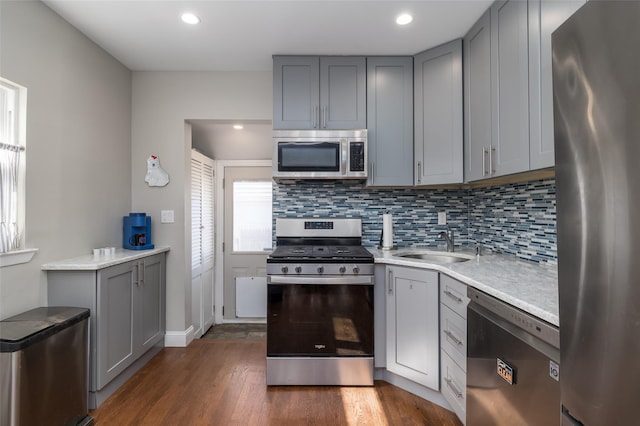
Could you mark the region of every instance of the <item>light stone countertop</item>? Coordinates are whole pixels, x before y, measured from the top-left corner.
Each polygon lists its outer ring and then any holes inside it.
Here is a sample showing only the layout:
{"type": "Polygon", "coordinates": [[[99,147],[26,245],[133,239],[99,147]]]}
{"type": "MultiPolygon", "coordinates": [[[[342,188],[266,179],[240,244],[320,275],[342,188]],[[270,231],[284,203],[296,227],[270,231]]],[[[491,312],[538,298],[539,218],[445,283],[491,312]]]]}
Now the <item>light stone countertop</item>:
{"type": "Polygon", "coordinates": [[[60,270],[97,270],[139,259],[153,255],[170,251],[170,247],[166,246],[161,246],[153,249],[139,250],[129,250],[117,248],[114,255],[108,255],[96,256],[89,254],[73,258],[50,262],[42,265],[40,269],[49,271],[60,270]]]}
{"type": "MultiPolygon", "coordinates": [[[[544,265],[523,261],[511,256],[492,254],[482,255],[466,262],[454,263],[436,263],[429,261],[406,258],[394,256],[400,253],[415,252],[445,252],[428,248],[405,248],[393,250],[384,250],[366,247],[375,256],[375,263],[428,269],[438,271],[501,300],[558,327],[559,325],[559,313],[557,267],[553,265],[544,265]]],[[[462,250],[455,253],[471,254],[471,252],[462,250]]]]}

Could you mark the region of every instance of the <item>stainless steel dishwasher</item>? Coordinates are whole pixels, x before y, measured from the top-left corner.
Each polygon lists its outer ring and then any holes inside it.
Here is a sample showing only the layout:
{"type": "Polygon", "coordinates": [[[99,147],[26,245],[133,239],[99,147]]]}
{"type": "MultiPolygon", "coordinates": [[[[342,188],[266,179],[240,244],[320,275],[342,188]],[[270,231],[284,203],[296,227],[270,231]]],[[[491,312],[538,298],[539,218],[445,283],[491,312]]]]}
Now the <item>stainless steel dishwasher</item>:
{"type": "Polygon", "coordinates": [[[467,338],[467,424],[472,426],[481,425],[497,426],[502,425],[559,425],[561,417],[559,375],[559,332],[558,328],[473,288],[468,288],[469,303],[467,314],[468,325],[467,338]]]}

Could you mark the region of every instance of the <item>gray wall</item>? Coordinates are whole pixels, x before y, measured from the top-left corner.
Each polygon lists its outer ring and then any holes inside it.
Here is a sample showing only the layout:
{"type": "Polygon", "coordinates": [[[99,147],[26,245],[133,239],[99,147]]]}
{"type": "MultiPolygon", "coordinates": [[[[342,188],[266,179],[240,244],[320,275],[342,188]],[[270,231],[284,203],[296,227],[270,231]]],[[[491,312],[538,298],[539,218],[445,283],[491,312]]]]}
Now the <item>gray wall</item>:
{"type": "Polygon", "coordinates": [[[131,72],[62,19],[39,1],[4,1],[0,2],[0,75],[27,88],[27,153],[26,246],[39,249],[31,263],[0,268],[0,319],[34,307],[47,305],[46,274],[39,269],[42,263],[89,253],[93,247],[121,246],[121,217],[131,210],[131,72]]]}
{"type": "Polygon", "coordinates": [[[167,334],[185,332],[191,325],[191,280],[189,196],[190,170],[191,129],[185,129],[185,121],[196,120],[272,120],[272,72],[133,72],[132,186],[134,211],[144,211],[152,216],[154,244],[171,246],[167,261],[167,334]],[[146,169],[146,158],[152,153],[158,155],[162,167],[169,173],[171,181],[166,187],[149,188],[144,181],[146,169]],[[175,224],[160,224],[160,210],[171,209],[175,211],[175,224]]]}

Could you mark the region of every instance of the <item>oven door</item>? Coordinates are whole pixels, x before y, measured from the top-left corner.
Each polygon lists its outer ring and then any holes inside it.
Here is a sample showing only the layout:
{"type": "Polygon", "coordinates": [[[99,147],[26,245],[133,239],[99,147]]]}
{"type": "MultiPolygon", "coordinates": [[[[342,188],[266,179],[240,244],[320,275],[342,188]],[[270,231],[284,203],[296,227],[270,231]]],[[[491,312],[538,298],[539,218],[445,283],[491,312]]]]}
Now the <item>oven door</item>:
{"type": "Polygon", "coordinates": [[[373,357],[374,318],[373,301],[373,276],[307,276],[303,277],[281,276],[268,276],[267,328],[267,357],[373,357]]]}

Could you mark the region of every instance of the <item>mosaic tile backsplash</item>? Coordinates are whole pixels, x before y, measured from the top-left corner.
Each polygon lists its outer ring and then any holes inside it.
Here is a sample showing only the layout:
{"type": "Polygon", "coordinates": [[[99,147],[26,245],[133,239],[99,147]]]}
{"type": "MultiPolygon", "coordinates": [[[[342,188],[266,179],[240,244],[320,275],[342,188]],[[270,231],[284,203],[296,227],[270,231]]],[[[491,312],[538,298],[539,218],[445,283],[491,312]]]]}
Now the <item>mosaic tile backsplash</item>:
{"type": "Polygon", "coordinates": [[[273,218],[290,217],[361,217],[363,222],[363,245],[376,246],[381,241],[382,215],[387,211],[394,216],[394,245],[401,247],[415,246],[444,247],[444,241],[436,237],[446,227],[437,223],[437,213],[446,209],[448,225],[454,230],[456,246],[481,244],[484,249],[496,252],[515,255],[523,259],[535,262],[555,263],[557,258],[556,252],[555,209],[555,180],[547,180],[477,189],[430,190],[426,189],[368,189],[363,184],[344,181],[310,182],[301,181],[294,184],[273,184],[273,218]]]}

